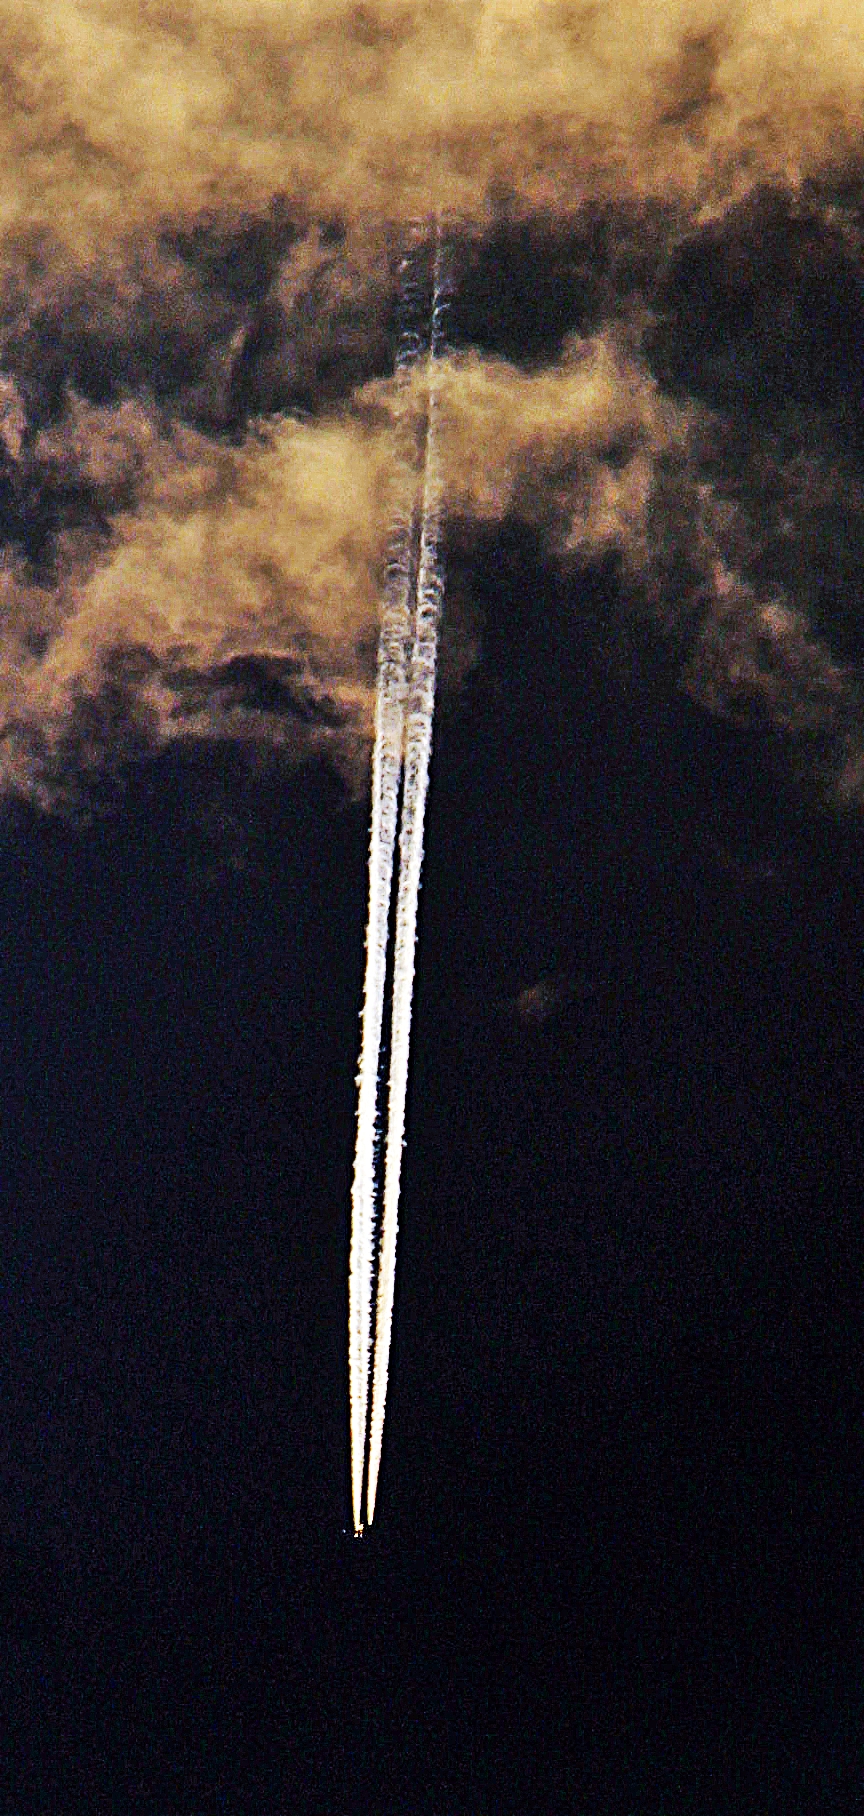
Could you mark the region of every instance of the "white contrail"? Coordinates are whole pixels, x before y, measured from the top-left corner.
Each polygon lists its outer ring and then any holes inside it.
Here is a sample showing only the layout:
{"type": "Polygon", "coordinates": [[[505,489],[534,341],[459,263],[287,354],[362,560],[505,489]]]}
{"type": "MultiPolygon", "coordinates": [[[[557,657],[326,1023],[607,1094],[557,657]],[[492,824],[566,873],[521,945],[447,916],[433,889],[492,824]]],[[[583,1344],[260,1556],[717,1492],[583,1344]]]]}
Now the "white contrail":
{"type": "Polygon", "coordinates": [[[438,557],[442,509],[442,483],[438,447],[438,362],[442,344],[444,291],[441,223],[437,224],[428,359],[428,403],[416,601],[410,664],[395,944],[386,1153],[382,1225],[379,1251],[375,1348],[367,1494],[367,1521],[373,1521],[382,1447],[392,1323],[399,1196],[405,1121],[419,890],[423,851],[424,821],[432,740],[438,632],[443,586],[438,557]]]}
{"type": "MultiPolygon", "coordinates": [[[[368,1415],[376,1204],[376,1159],[378,1080],[383,1019],[390,905],[400,778],[402,769],[409,642],[412,634],[413,496],[404,498],[392,534],[378,653],[369,863],[369,897],[361,1045],[358,1078],[357,1136],[352,1194],[352,1223],[349,1278],[349,1355],[352,1499],[355,1531],[362,1531],[362,1494],[368,1415]]],[[[413,270],[416,247],[407,252],[400,269],[400,301],[402,327],[397,355],[397,375],[405,380],[420,354],[422,341],[411,321],[417,288],[413,270]]],[[[404,446],[398,451],[407,469],[404,446]]]]}
{"type": "MultiPolygon", "coordinates": [[[[357,1137],[352,1195],[352,1224],[349,1282],[349,1322],[352,1500],[355,1531],[362,1528],[362,1491],[369,1385],[375,1223],[375,1160],[379,1062],[383,1014],[389,913],[403,740],[406,661],[403,618],[400,613],[401,572],[395,569],[392,594],[385,602],[379,648],[369,861],[369,895],[361,1047],[358,1077],[357,1137]]],[[[404,614],[407,619],[410,582],[410,542],[405,551],[404,614]]]]}

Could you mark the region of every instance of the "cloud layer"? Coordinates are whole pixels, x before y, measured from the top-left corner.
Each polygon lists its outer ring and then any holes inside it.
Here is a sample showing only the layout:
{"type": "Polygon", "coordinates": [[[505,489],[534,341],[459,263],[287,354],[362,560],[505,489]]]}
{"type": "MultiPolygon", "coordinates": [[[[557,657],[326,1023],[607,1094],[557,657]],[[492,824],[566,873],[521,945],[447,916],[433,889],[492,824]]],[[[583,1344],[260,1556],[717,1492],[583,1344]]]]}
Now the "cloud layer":
{"type": "Polygon", "coordinates": [[[276,192],[318,214],[398,219],[440,208],[480,219],[505,190],[527,207],[574,209],[585,194],[662,194],[711,204],[767,178],[793,181],[858,153],[864,101],[864,30],[855,0],[776,0],[772,8],[717,0],[623,0],[603,7],[576,0],[245,0],[39,0],[3,0],[0,25],[6,103],[2,130],[2,225],[6,235],[46,228],[89,255],[111,237],[125,238],[168,219],[192,220],[205,208],[260,209],[276,192]]]}
{"type": "Polygon", "coordinates": [[[620,4],[602,8],[560,0],[347,5],[320,0],[0,2],[0,53],[8,102],[0,128],[0,784],[50,805],[68,801],[112,760],[155,739],[221,736],[262,739],[296,750],[323,743],[342,764],[362,763],[369,732],[378,600],[399,473],[399,419],[422,420],[422,381],[406,394],[393,378],[400,248],[412,221],[443,209],[454,263],[451,345],[440,389],[447,510],[461,543],[512,516],[531,521],[574,584],[585,563],[613,563],[620,612],[651,614],[676,649],[681,681],[708,710],[779,734],[833,793],[857,801],[864,769],[859,581],[864,535],[860,394],[864,378],[864,192],[861,181],[864,27],[855,5],[620,4]]]}

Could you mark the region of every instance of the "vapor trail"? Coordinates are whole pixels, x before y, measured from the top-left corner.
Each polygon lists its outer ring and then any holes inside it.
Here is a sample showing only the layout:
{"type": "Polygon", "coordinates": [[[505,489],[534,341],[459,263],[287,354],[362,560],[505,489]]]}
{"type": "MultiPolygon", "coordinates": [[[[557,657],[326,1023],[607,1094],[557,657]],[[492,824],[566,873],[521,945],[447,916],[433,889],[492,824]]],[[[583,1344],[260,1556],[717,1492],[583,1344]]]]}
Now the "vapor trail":
{"type": "Polygon", "coordinates": [[[437,223],[428,356],[428,395],[419,556],[410,664],[396,924],[383,1216],[379,1251],[375,1347],[367,1493],[367,1520],[373,1521],[382,1446],[392,1325],[399,1196],[404,1135],[419,891],[423,852],[424,823],[432,740],[438,633],[443,587],[438,555],[442,509],[442,485],[438,446],[438,367],[443,335],[444,285],[441,222],[437,223]]]}
{"type": "Polygon", "coordinates": [[[352,1193],[352,1225],[349,1279],[349,1322],[352,1500],[355,1531],[362,1527],[362,1491],[369,1385],[375,1223],[375,1162],[379,1060],[382,1029],[389,915],[403,741],[406,662],[404,633],[410,585],[410,544],[406,552],[404,583],[400,564],[394,568],[392,590],[385,602],[379,646],[369,859],[369,897],[361,1045],[358,1079],[357,1135],[352,1193]]]}
{"type": "MultiPolygon", "coordinates": [[[[392,533],[378,652],[369,859],[369,895],[361,1043],[358,1077],[357,1135],[352,1193],[352,1224],[349,1275],[349,1358],[352,1500],[355,1532],[362,1531],[362,1495],[368,1413],[375,1239],[378,1078],[382,1034],[390,906],[397,822],[399,784],[402,770],[409,643],[412,625],[413,537],[413,480],[403,445],[397,449],[408,482],[392,533]]],[[[412,320],[418,292],[414,273],[415,247],[408,250],[400,268],[401,331],[397,356],[397,375],[405,379],[421,353],[422,341],[412,320]]]]}

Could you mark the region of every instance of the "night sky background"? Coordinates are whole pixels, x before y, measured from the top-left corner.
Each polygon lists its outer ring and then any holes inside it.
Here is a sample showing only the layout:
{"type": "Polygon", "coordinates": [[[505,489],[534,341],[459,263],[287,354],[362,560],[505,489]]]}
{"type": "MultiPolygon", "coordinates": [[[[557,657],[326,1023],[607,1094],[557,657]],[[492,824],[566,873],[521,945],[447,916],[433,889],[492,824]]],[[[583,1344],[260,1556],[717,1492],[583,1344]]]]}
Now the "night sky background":
{"type": "MultiPolygon", "coordinates": [[[[447,592],[424,870],[390,1392],[377,1520],[360,1542],[351,1535],[347,1387],[347,1271],[368,846],[368,703],[376,625],[327,623],[324,656],[292,604],[280,646],[262,606],[252,633],[163,635],[147,605],[110,619],[120,551],[199,508],[182,474],[217,471],[230,513],[268,422],[310,437],[322,424],[380,420],[396,343],[398,232],[391,219],[364,240],[331,202],[314,219],[288,194],[236,214],[150,222],[133,287],[122,259],[80,263],[15,240],[3,275],[0,518],[4,547],[0,841],[0,1810],[10,1813],[327,1813],[811,1816],[856,1806],[864,1772],[861,1114],[864,1031],[861,564],[864,559],[864,177],[852,156],[838,168],[758,181],[702,213],[669,194],[587,197],[546,208],[497,191],[482,220],[450,225],[456,466],[480,368],[510,396],[563,371],[574,345],[605,350],[616,417],[605,438],[579,412],[481,492],[454,486],[445,533],[447,592]]],[[[689,38],[675,131],[704,103],[723,56],[689,38]]]]}

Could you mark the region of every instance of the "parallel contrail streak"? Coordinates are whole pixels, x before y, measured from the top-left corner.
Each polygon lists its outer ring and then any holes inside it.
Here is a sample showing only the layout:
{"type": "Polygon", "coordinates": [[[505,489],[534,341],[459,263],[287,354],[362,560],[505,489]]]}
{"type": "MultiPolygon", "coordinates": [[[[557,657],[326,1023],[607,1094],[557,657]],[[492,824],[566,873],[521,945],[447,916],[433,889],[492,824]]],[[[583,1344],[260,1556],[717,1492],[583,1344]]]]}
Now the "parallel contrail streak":
{"type": "MultiPolygon", "coordinates": [[[[361,1047],[358,1077],[357,1137],[352,1195],[352,1225],[349,1282],[349,1322],[352,1498],[355,1531],[362,1525],[362,1491],[369,1384],[374,1249],[375,1159],[379,1059],[382,1028],[389,913],[404,725],[405,660],[397,587],[394,598],[386,602],[379,649],[369,862],[369,899],[361,1047]]],[[[405,586],[406,608],[410,574],[405,586]]]]}
{"type": "Polygon", "coordinates": [[[396,922],[386,1153],[382,1226],[379,1252],[375,1348],[367,1494],[367,1520],[373,1521],[382,1447],[392,1323],[399,1196],[404,1138],[419,891],[423,852],[424,821],[432,741],[438,633],[443,587],[438,557],[442,509],[442,483],[438,451],[437,361],[441,351],[443,326],[443,268],[441,224],[437,224],[428,361],[428,399],[420,541],[413,637],[410,666],[396,922]]]}
{"type": "MultiPolygon", "coordinates": [[[[378,1078],[383,1021],[390,903],[397,824],[399,782],[402,770],[409,643],[412,629],[413,501],[403,502],[392,536],[378,653],[369,863],[369,896],[361,1044],[358,1078],[357,1136],[352,1194],[352,1224],[349,1276],[349,1356],[352,1500],[355,1532],[362,1531],[362,1495],[368,1413],[375,1241],[378,1078]]],[[[421,353],[421,341],[410,319],[416,296],[412,250],[408,250],[400,271],[401,336],[397,355],[397,375],[405,379],[421,353]]]]}

